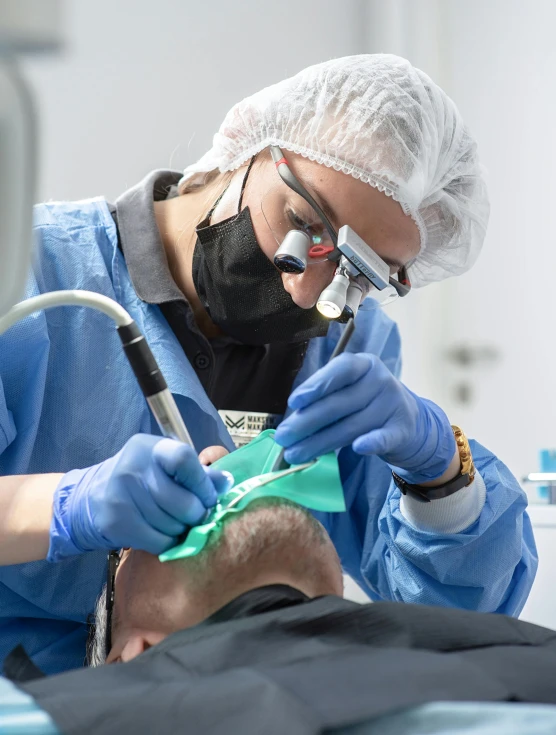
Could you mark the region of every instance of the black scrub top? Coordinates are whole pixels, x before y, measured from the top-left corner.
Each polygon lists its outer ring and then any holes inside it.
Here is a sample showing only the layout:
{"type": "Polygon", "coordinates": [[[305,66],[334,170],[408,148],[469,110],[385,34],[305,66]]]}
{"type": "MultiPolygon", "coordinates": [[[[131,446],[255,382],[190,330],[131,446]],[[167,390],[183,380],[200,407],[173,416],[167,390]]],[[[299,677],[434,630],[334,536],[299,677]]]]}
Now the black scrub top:
{"type": "Polygon", "coordinates": [[[293,382],[303,362],[308,342],[288,344],[279,343],[260,346],[245,345],[225,335],[209,340],[197,328],[191,307],[172,277],[155,217],[153,203],[176,195],[181,172],[158,170],[150,174],[137,185],[124,193],[110,209],[117,226],[119,245],[123,253],[135,291],[141,300],[159,306],[194,369],[210,400],[221,413],[232,411],[269,413],[277,417],[284,414],[293,382]]]}

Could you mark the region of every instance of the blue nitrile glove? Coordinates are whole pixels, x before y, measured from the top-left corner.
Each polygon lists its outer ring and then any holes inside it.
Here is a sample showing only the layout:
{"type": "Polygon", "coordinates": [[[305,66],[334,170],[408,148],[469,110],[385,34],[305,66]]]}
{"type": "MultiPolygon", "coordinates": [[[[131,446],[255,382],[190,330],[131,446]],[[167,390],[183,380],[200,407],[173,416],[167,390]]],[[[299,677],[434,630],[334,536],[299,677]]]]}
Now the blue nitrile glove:
{"type": "Polygon", "coordinates": [[[444,412],[432,402],[418,397],[394,377],[379,358],[368,353],[350,354],[344,353],[326,364],[303,383],[291,395],[287,404],[294,411],[279,426],[275,435],[276,442],[287,448],[284,459],[291,464],[303,463],[323,454],[351,444],[354,452],[365,455],[377,455],[397,469],[406,480],[417,484],[438,478],[446,471],[456,451],[456,444],[450,424],[444,412]]]}
{"type": "Polygon", "coordinates": [[[202,467],[193,448],[177,441],[144,434],[137,434],[131,438],[115,456],[91,467],[66,473],[55,491],[48,560],[55,561],[83,552],[100,549],[136,548],[157,555],[174,546],[186,527],[195,525],[202,521],[208,509],[216,504],[218,494],[229,489],[231,482],[230,474],[202,467]]]}

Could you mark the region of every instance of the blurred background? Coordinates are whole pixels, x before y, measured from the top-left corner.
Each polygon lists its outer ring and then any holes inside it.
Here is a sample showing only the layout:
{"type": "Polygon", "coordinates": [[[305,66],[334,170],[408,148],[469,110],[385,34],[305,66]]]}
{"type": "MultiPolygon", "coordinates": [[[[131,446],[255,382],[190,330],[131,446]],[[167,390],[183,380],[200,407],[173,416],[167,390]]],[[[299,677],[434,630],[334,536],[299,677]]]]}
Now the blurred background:
{"type": "MultiPolygon", "coordinates": [[[[553,216],[556,145],[552,137],[556,107],[556,47],[553,42],[556,6],[551,0],[287,0],[274,4],[251,0],[188,2],[181,0],[66,0],[64,22],[65,47],[61,55],[27,60],[23,67],[34,90],[40,115],[40,199],[71,199],[100,195],[113,199],[156,167],[182,168],[205,152],[229,107],[236,101],[313,63],[348,54],[384,52],[400,54],[425,71],[453,97],[476,138],[488,176],[492,206],[491,220],[483,256],[469,275],[427,288],[388,308],[402,330],[405,381],[411,389],[441,404],[452,420],[500,456],[519,479],[539,468],[539,450],[556,447],[556,396],[554,310],[552,282],[556,264],[553,216]]],[[[526,617],[556,626],[556,599],[547,599],[549,564],[543,564],[526,617]]],[[[531,509],[542,559],[551,557],[556,525],[552,507],[545,505],[531,509]]],[[[547,502],[547,492],[527,484],[532,501],[547,502]]]]}

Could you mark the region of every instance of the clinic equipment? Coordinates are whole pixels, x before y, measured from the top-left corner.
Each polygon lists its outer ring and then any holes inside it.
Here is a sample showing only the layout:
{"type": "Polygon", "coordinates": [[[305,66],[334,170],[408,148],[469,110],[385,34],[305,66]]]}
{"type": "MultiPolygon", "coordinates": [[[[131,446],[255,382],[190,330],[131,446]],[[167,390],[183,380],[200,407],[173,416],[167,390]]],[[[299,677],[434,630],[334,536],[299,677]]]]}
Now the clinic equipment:
{"type": "Polygon", "coordinates": [[[522,478],[522,484],[533,484],[538,486],[538,493],[545,503],[546,502],[545,497],[549,504],[556,504],[556,472],[537,472],[533,473],[530,473],[522,478]]]}
{"type": "Polygon", "coordinates": [[[536,496],[531,502],[547,503],[552,505],[556,504],[556,450],[552,449],[541,449],[539,452],[539,471],[530,473],[522,478],[522,484],[529,484],[535,486],[536,496]]]}
{"type": "Polygon", "coordinates": [[[47,293],[31,298],[17,304],[4,316],[0,318],[0,335],[20,320],[37,311],[54,307],[72,305],[89,307],[102,312],[108,316],[115,322],[118,335],[121,339],[123,348],[142,391],[163,435],[193,446],[193,443],[172,395],[149,347],[147,342],[134,321],[125,309],[116,302],[106,296],[88,291],[68,290],[47,293]]]}
{"type": "Polygon", "coordinates": [[[333,279],[320,295],[317,304],[317,308],[323,316],[345,322],[356,315],[361,302],[367,294],[383,306],[395,300],[399,294],[395,287],[390,284],[390,279],[397,284],[398,282],[391,278],[388,265],[375,253],[365,243],[349,226],[345,225],[340,230],[338,236],[338,248],[342,254],[333,279]]]}
{"type": "Polygon", "coordinates": [[[205,523],[192,528],[183,542],[159,556],[160,561],[170,561],[196,555],[203,549],[210,535],[219,531],[224,519],[231,514],[240,512],[256,499],[267,497],[284,498],[312,510],[327,512],[345,512],[346,508],[336,455],[333,451],[311,462],[291,467],[277,472],[273,470],[280,448],[274,441],[274,430],[269,430],[262,433],[249,444],[216,461],[212,467],[230,472],[236,480],[235,486],[225,494],[211,511],[205,523]]]}
{"type": "MultiPolygon", "coordinates": [[[[310,229],[296,229],[293,225],[285,234],[274,257],[274,265],[283,272],[302,274],[310,264],[321,262],[323,258],[338,263],[332,283],[324,289],[317,302],[317,307],[321,314],[329,319],[339,319],[344,322],[354,317],[365,295],[370,295],[382,305],[409,293],[411,286],[405,267],[399,270],[397,279],[391,277],[388,264],[347,225],[342,226],[338,233],[321,207],[293,174],[279,146],[271,146],[270,151],[277,170],[283,182],[309,205],[324,229],[315,236],[309,235],[310,229]]],[[[299,224],[303,226],[303,219],[299,217],[299,224]]],[[[284,234],[275,232],[275,236],[284,234]]]]}
{"type": "Polygon", "coordinates": [[[22,295],[31,263],[32,241],[32,207],[35,196],[36,166],[36,116],[29,88],[19,71],[16,59],[19,55],[57,50],[60,45],[60,3],[55,0],[0,0],[0,264],[0,315],[4,314],[22,295]]]}

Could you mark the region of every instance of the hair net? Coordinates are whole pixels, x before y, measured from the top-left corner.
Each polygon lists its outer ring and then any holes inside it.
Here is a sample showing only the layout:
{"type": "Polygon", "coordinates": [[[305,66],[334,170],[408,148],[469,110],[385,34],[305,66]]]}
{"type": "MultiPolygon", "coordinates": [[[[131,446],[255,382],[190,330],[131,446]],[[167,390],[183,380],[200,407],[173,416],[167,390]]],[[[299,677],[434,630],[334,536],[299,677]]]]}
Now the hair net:
{"type": "Polygon", "coordinates": [[[213,147],[195,164],[185,169],[183,181],[215,169],[234,170],[268,145],[276,145],[359,179],[393,197],[415,221],[419,229],[421,241],[420,253],[408,270],[414,287],[464,272],[473,265],[482,246],[489,214],[488,197],[476,151],[476,145],[453,102],[428,76],[404,59],[393,55],[378,54],[353,56],[333,60],[310,67],[241,101],[231,109],[213,140],[213,147]]]}

